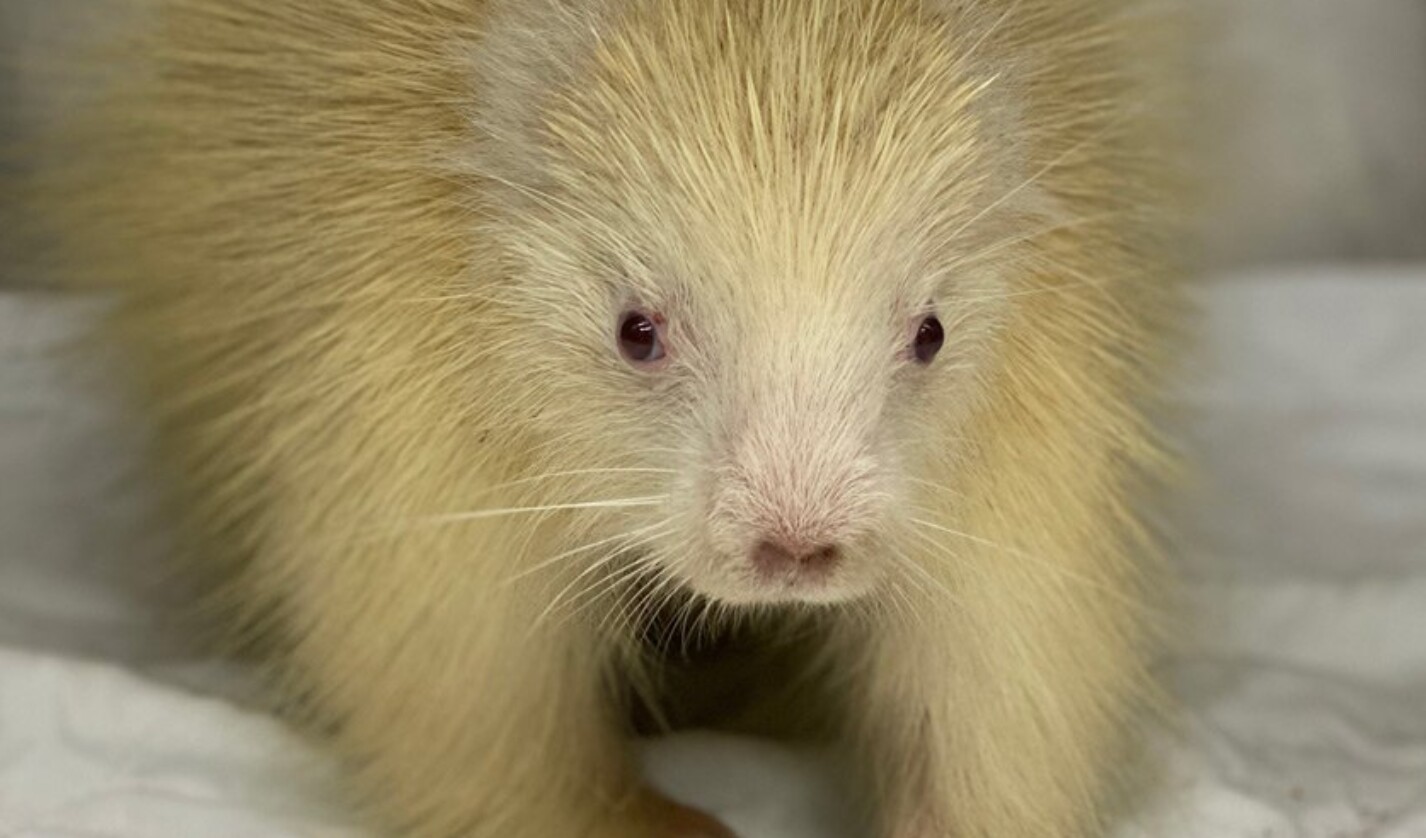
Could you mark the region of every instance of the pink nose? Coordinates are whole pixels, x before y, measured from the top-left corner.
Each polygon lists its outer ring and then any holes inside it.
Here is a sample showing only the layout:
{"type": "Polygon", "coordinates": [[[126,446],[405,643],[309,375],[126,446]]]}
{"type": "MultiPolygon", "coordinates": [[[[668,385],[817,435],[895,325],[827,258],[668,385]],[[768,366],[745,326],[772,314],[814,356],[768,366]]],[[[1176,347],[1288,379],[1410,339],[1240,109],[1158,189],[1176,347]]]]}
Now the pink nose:
{"type": "Polygon", "coordinates": [[[828,545],[810,546],[793,545],[775,540],[762,540],[754,548],[752,554],[753,565],[761,572],[782,574],[791,571],[825,571],[835,565],[841,554],[837,547],[828,545]]]}

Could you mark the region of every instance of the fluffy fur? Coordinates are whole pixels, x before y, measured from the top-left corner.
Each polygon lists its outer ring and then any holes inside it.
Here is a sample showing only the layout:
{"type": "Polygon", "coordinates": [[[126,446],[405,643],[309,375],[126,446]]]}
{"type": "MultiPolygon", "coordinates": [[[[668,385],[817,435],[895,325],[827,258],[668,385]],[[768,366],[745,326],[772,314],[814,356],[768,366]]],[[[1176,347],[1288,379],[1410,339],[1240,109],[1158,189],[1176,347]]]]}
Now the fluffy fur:
{"type": "Polygon", "coordinates": [[[641,791],[625,745],[630,694],[660,716],[665,670],[640,637],[678,623],[683,637],[735,625],[772,645],[797,635],[798,652],[759,679],[788,701],[771,718],[813,716],[855,755],[879,837],[998,838],[1092,835],[1148,683],[1141,531],[1129,509],[1156,459],[1139,408],[1151,389],[1169,291],[1158,142],[1143,62],[1148,35],[1127,0],[161,0],[106,97],[59,139],[41,190],[65,236],[66,268],[77,281],[119,292],[113,332],[134,359],[194,556],[223,573],[228,625],[269,636],[282,681],[310,723],[321,724],[377,817],[412,838],[623,838],[671,834],[667,812],[641,791]],[[835,573],[818,581],[754,573],[747,552],[769,533],[842,549],[835,573]],[[613,339],[620,313],[632,307],[664,315],[669,359],[659,370],[632,369],[613,339]],[[916,323],[933,310],[946,326],[947,349],[924,368],[907,356],[916,323]]]}

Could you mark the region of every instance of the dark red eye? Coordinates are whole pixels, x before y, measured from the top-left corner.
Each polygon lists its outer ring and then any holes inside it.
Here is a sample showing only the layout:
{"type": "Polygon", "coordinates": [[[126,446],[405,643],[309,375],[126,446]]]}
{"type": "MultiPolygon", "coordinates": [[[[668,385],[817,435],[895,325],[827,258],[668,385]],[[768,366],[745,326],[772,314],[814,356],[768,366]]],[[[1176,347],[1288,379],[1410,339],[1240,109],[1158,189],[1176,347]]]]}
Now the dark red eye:
{"type": "Polygon", "coordinates": [[[652,317],[640,312],[627,312],[621,318],[618,334],[618,340],[621,352],[631,363],[643,365],[656,363],[664,357],[665,353],[660,334],[660,329],[652,317]]]}
{"type": "Polygon", "coordinates": [[[944,343],[944,331],[941,323],[935,316],[928,316],[919,326],[914,341],[914,352],[916,360],[923,364],[929,364],[938,354],[944,343]]]}

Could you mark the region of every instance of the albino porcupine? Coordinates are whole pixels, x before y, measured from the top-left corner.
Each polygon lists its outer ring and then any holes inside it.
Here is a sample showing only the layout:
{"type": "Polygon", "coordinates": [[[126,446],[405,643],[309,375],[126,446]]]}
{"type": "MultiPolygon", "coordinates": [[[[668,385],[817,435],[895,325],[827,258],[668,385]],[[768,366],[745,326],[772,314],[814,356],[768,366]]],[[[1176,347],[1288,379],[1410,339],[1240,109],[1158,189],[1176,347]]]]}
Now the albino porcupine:
{"type": "Polygon", "coordinates": [[[348,764],[354,787],[388,829],[418,838],[625,838],[716,833],[717,825],[643,790],[627,746],[636,714],[652,725],[693,713],[673,687],[693,650],[726,641],[759,670],[732,691],[751,717],[832,738],[853,753],[875,834],[887,838],[1065,838],[1096,833],[1146,695],[1148,593],[1132,502],[1158,461],[1144,421],[1172,305],[1167,202],[1149,23],[1123,0],[154,0],[103,91],[59,132],[39,165],[34,192],[73,283],[115,292],[112,336],[133,361],[192,563],[224,570],[217,596],[235,636],[261,631],[288,697],[348,764]]]}

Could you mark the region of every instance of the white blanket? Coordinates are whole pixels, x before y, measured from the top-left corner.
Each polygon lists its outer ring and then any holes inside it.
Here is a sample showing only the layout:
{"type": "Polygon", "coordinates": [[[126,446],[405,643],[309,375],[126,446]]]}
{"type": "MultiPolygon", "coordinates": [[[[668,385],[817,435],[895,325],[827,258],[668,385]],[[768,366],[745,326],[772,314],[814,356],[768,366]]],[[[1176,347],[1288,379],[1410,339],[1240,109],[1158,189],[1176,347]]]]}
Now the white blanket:
{"type": "MultiPolygon", "coordinates": [[[[1204,290],[1208,349],[1181,401],[1191,410],[1184,437],[1202,475],[1179,512],[1188,599],[1199,629],[1169,673],[1186,705],[1185,733],[1156,740],[1169,769],[1151,799],[1121,827],[1121,838],[1426,837],[1426,327],[1426,267],[1323,269],[1227,278],[1204,290]]],[[[75,376],[50,355],[84,320],[84,307],[35,296],[0,295],[0,835],[4,838],[132,838],[362,836],[342,804],[334,766],[275,722],[240,705],[241,672],[184,656],[155,619],[157,546],[137,536],[144,494],[127,481],[135,439],[116,420],[101,376],[75,376]]],[[[653,745],[646,764],[656,783],[724,818],[746,838],[819,838],[839,835],[837,809],[816,756],[746,741],[694,736],[653,745]]]]}

